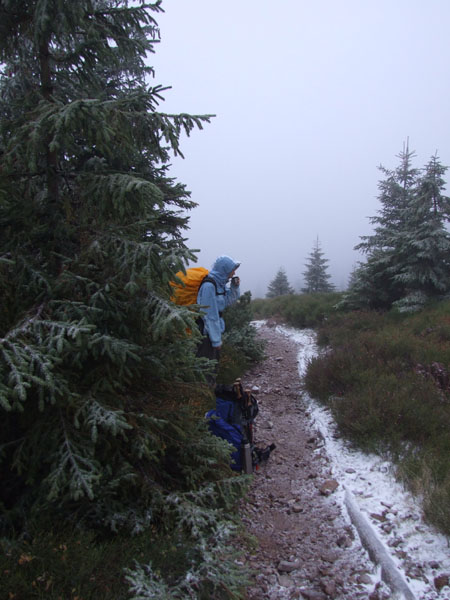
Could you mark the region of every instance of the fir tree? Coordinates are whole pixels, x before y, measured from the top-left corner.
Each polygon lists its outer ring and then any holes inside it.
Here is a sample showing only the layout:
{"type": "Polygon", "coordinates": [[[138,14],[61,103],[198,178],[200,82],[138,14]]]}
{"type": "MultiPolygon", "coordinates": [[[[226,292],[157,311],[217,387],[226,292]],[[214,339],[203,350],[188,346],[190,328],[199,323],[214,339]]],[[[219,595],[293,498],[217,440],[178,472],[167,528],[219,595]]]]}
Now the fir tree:
{"type": "Polygon", "coordinates": [[[346,302],[352,306],[368,306],[374,308],[388,308],[394,305],[401,309],[413,308],[422,305],[428,298],[447,293],[450,288],[449,235],[445,225],[449,214],[449,200],[443,193],[445,183],[443,179],[446,169],[435,155],[422,171],[411,166],[414,153],[406,146],[400,156],[399,167],[393,171],[380,167],[386,178],[379,182],[381,209],[378,216],[370,218],[376,229],[373,235],[363,237],[361,243],[356,247],[367,255],[367,263],[361,263],[346,297],[346,302]]]}
{"type": "Polygon", "coordinates": [[[302,289],[303,292],[308,293],[324,292],[326,293],[334,290],[334,286],[329,282],[330,276],[327,271],[327,267],[328,259],[324,258],[324,254],[320,248],[319,238],[317,238],[312,251],[306,264],[305,263],[306,269],[303,273],[305,280],[305,285],[302,289]]]}
{"type": "Polygon", "coordinates": [[[365,280],[369,282],[371,299],[367,302],[375,307],[386,307],[403,295],[403,285],[394,277],[398,274],[401,258],[398,252],[399,238],[406,232],[408,227],[407,210],[419,176],[419,170],[412,166],[412,160],[415,155],[406,144],[403,150],[399,155],[400,164],[396,169],[390,170],[382,166],[378,169],[385,175],[378,185],[380,191],[379,198],[381,208],[377,216],[370,218],[371,223],[375,225],[374,235],[361,237],[362,242],[356,247],[367,255],[367,276],[365,280]]]}
{"type": "MultiPolygon", "coordinates": [[[[135,529],[148,522],[149,507],[161,496],[160,486],[168,476],[163,464],[165,452],[178,453],[177,444],[194,447],[190,431],[162,418],[161,408],[153,412],[158,388],[199,377],[203,365],[194,358],[195,336],[186,336],[186,327],[194,327],[192,313],[169,302],[172,275],[195,256],[185,245],[186,212],[194,206],[185,187],[167,176],[169,152],[180,153],[179,136],[209,121],[209,116],[170,115],[157,111],[164,88],[146,83],[153,71],[145,63],[160,35],[153,15],[161,11],[160,2],[130,4],[124,0],[31,1],[0,0],[0,228],[0,405],[3,412],[0,428],[1,503],[7,509],[20,508],[21,514],[55,507],[113,528],[126,524],[135,529]]],[[[179,471],[179,478],[194,481],[210,468],[206,463],[179,471]]],[[[181,464],[187,453],[179,451],[181,464]]]]}
{"type": "Polygon", "coordinates": [[[282,295],[293,294],[294,292],[293,288],[289,284],[285,270],[281,267],[278,271],[275,277],[268,286],[268,290],[266,294],[266,298],[271,298],[282,295]]]}
{"type": "Polygon", "coordinates": [[[436,155],[430,159],[417,182],[417,186],[410,198],[410,202],[406,211],[407,221],[405,228],[399,232],[397,240],[397,252],[400,262],[398,273],[394,276],[395,282],[400,282],[404,289],[403,296],[393,304],[399,307],[409,308],[421,303],[428,298],[446,293],[450,288],[450,235],[445,226],[450,210],[450,199],[444,195],[445,182],[443,179],[446,169],[439,161],[436,155]]]}

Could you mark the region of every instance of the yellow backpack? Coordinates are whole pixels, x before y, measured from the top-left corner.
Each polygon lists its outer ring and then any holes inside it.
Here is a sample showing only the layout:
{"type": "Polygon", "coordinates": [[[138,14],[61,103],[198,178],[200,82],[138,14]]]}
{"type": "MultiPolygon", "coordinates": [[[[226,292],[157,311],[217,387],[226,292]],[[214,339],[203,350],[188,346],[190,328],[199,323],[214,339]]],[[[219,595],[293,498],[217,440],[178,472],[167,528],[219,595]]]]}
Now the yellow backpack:
{"type": "Polygon", "coordinates": [[[186,272],[180,271],[176,273],[176,276],[181,282],[176,281],[169,282],[173,289],[173,293],[171,300],[178,305],[191,305],[197,303],[197,297],[199,289],[202,283],[208,281],[214,284],[217,294],[217,286],[215,281],[212,277],[208,277],[209,272],[208,269],[201,267],[195,267],[186,269],[186,272]]]}

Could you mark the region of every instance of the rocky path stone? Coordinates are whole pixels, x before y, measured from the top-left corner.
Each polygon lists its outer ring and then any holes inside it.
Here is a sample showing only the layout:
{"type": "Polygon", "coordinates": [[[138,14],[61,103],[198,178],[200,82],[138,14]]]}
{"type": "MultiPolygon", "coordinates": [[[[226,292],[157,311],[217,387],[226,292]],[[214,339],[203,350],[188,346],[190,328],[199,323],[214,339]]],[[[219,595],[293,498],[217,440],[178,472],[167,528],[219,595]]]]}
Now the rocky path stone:
{"type": "Polygon", "coordinates": [[[386,586],[380,582],[375,569],[349,520],[332,496],[339,484],[332,478],[327,455],[320,435],[310,424],[307,404],[302,401],[297,361],[297,345],[273,327],[266,325],[259,330],[259,335],[267,341],[267,359],[245,375],[243,382],[245,387],[259,390],[257,394],[260,411],[255,424],[255,438],[258,446],[264,446],[274,442],[276,447],[267,464],[257,471],[249,494],[241,507],[242,517],[248,531],[258,541],[254,551],[246,551],[245,563],[253,571],[253,582],[246,592],[249,600],[279,599],[312,600],[340,599],[351,600],[386,600],[392,596],[386,586]]]}

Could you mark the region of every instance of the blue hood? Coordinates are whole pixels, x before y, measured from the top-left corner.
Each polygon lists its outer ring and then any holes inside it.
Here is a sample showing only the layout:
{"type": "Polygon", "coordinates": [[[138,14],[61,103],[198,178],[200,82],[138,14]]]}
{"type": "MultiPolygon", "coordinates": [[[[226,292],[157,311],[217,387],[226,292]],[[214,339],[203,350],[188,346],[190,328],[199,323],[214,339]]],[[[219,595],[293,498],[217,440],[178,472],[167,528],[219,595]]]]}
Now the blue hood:
{"type": "Polygon", "coordinates": [[[231,272],[241,264],[228,256],[219,256],[215,261],[209,274],[211,276],[220,284],[224,286],[226,283],[231,272]]]}

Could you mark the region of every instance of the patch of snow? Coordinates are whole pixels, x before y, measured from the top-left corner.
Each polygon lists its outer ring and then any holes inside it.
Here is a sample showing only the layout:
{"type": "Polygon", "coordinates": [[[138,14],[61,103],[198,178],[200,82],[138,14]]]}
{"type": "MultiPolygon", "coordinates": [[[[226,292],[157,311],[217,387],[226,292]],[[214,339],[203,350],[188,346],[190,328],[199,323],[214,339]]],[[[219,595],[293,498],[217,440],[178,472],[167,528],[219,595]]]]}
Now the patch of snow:
{"type": "MultiPolygon", "coordinates": [[[[434,578],[441,574],[450,574],[450,553],[449,540],[424,521],[419,501],[410,494],[394,477],[394,465],[374,454],[366,454],[351,447],[349,443],[338,437],[336,425],[329,410],[308,396],[303,396],[309,405],[311,421],[323,438],[334,478],[341,484],[334,496],[344,509],[346,490],[352,495],[359,509],[366,517],[394,563],[418,599],[423,600],[450,600],[450,586],[445,586],[439,591],[435,588],[434,578]]],[[[300,378],[305,374],[308,363],[318,352],[314,330],[307,329],[301,330],[283,326],[277,326],[277,331],[289,337],[298,345],[298,366],[300,378]]]]}

